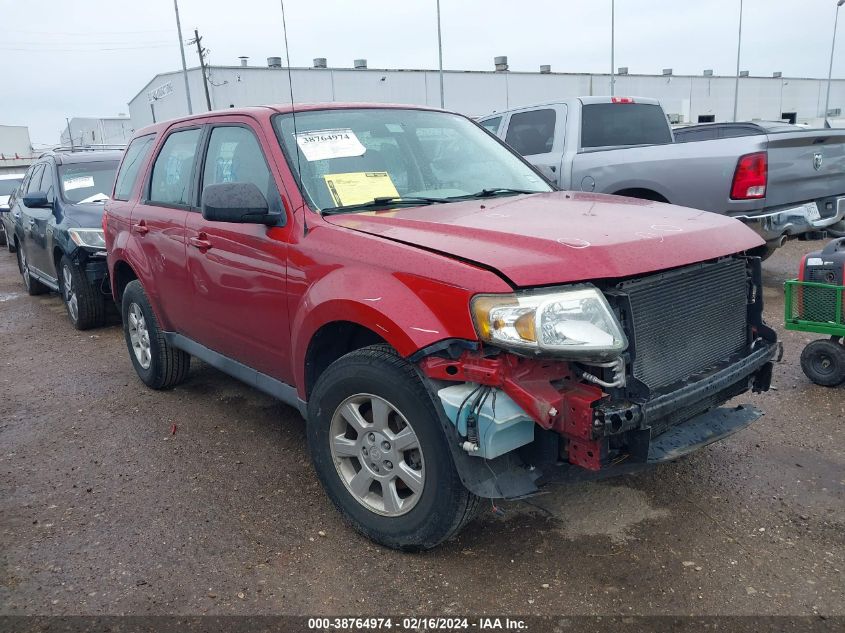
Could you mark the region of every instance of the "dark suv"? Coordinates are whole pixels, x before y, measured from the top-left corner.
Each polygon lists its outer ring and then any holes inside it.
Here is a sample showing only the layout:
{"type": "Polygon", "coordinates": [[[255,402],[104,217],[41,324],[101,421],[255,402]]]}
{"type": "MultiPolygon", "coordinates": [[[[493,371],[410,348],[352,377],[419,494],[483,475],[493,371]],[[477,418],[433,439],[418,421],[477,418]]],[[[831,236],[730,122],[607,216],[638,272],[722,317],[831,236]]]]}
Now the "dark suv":
{"type": "Polygon", "coordinates": [[[10,210],[14,234],[10,237],[17,253],[19,268],[29,295],[36,295],[52,290],[60,292],[66,305],[70,320],[77,329],[86,329],[101,325],[104,319],[108,289],[105,245],[101,223],[104,203],[112,189],[121,153],[116,151],[52,151],[43,155],[28,171],[10,210]]]}

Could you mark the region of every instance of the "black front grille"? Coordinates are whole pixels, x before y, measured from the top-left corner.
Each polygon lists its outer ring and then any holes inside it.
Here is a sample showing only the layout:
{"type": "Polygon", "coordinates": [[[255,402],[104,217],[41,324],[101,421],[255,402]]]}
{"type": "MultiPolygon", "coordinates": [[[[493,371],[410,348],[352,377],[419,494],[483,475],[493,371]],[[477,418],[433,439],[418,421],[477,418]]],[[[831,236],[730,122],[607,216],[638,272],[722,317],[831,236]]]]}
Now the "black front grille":
{"type": "Polygon", "coordinates": [[[705,370],[743,350],[746,344],[747,298],[746,264],[742,259],[729,259],[718,262],[702,264],[621,284],[620,288],[629,299],[630,317],[626,325],[633,344],[633,375],[654,392],[705,370]]]}

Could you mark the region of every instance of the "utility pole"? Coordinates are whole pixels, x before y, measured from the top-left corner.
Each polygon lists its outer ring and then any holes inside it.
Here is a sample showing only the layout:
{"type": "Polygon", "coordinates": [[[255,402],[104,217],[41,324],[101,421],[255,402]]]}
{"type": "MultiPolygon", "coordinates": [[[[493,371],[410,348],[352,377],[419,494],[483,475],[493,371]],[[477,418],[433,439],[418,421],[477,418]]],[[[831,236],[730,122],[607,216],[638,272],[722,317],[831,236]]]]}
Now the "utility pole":
{"type": "Polygon", "coordinates": [[[194,40],[190,41],[189,44],[196,44],[202,75],[207,107],[208,112],[212,109],[209,91],[205,62],[205,55],[207,50],[203,48],[201,43],[202,39],[198,33],[198,29],[194,29],[195,36],[194,40]]]}
{"type": "Polygon", "coordinates": [[[831,127],[828,118],[831,85],[833,64],[836,39],[836,33],[838,22],[838,17],[839,9],[845,2],[845,0],[838,0],[836,10],[833,33],[833,39],[831,49],[830,63],[829,70],[825,105],[825,109],[823,114],[825,127],[831,127]]]}
{"type": "Polygon", "coordinates": [[[440,106],[441,108],[445,108],[444,86],[443,65],[443,52],[442,48],[441,25],[440,0],[437,0],[436,6],[437,8],[437,21],[438,43],[439,67],[440,106]]]}
{"type": "Polygon", "coordinates": [[[178,5],[178,0],[174,0],[175,15],[180,48],[183,75],[188,111],[188,115],[193,114],[192,108],[192,104],[189,85],[184,47],[184,43],[181,28],[178,5]]]}
{"type": "Polygon", "coordinates": [[[737,122],[738,108],[738,93],[739,89],[740,67],[741,44],[742,30],[743,1],[741,0],[740,1],[739,27],[738,34],[737,59],[735,85],[734,107],[733,110],[733,122],[737,122]]]}
{"type": "Polygon", "coordinates": [[[610,95],[615,96],[615,0],[611,0],[611,64],[610,87],[610,95]]]}

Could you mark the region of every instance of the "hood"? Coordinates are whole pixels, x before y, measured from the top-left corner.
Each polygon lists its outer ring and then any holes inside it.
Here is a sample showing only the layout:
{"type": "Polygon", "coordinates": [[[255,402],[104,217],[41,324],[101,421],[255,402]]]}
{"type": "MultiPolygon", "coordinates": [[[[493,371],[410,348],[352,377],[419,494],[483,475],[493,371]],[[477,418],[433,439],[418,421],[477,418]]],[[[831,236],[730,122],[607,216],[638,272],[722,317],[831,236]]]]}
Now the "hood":
{"type": "Polygon", "coordinates": [[[65,207],[66,214],[70,222],[75,226],[79,228],[101,228],[104,209],[104,204],[100,203],[78,203],[73,205],[69,205],[65,207]]]}
{"type": "Polygon", "coordinates": [[[762,245],[764,240],[739,221],[722,215],[650,201],[594,193],[553,192],[384,211],[327,216],[326,220],[332,224],[433,250],[496,270],[517,288],[607,278],[622,278],[676,267],[732,254],[762,245]]]}

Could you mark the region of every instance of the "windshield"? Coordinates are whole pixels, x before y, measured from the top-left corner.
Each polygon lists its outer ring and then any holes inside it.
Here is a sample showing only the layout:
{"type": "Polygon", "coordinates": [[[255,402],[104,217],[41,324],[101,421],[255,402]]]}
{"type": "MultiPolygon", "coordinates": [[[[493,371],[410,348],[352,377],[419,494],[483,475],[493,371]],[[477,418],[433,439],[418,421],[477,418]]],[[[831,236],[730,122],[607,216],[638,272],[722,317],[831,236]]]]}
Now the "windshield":
{"type": "Polygon", "coordinates": [[[22,177],[20,178],[0,179],[0,196],[9,196],[18,187],[22,180],[22,177]]]}
{"type": "Polygon", "coordinates": [[[296,114],[296,135],[292,114],[278,115],[273,121],[290,161],[292,170],[297,171],[297,152],[304,194],[312,206],[320,210],[350,207],[384,199],[405,198],[408,203],[428,204],[477,195],[507,195],[518,192],[547,192],[553,189],[525,163],[479,127],[464,117],[448,113],[408,109],[342,109],[300,112],[296,114]]]}
{"type": "Polygon", "coordinates": [[[99,161],[62,165],[58,168],[63,197],[69,202],[74,204],[78,203],[104,201],[108,198],[108,194],[112,189],[119,161],[99,161]]]}

